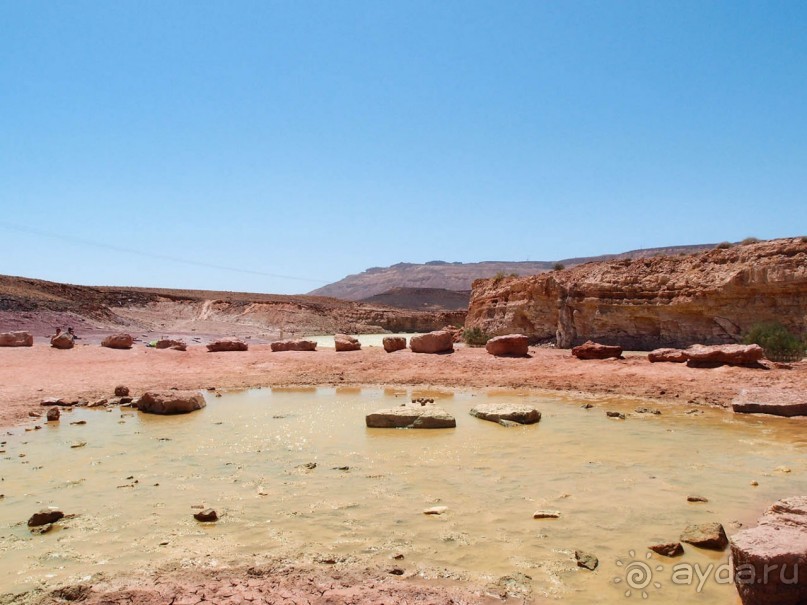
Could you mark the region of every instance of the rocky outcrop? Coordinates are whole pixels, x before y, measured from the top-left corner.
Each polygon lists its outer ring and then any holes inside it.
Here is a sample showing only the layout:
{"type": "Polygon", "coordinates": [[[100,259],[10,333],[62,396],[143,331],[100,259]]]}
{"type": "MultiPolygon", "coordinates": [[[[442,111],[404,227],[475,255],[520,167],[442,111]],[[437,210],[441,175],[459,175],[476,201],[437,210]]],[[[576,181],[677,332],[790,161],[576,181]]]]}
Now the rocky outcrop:
{"type": "Polygon", "coordinates": [[[494,403],[490,404],[481,404],[476,406],[469,411],[470,415],[481,419],[499,423],[503,421],[521,424],[533,424],[539,422],[541,418],[541,412],[530,405],[525,404],[503,403],[494,403]]]}
{"type": "Polygon", "coordinates": [[[114,349],[130,349],[133,344],[133,339],[131,335],[122,333],[107,336],[102,340],[101,346],[114,349]]]}
{"type": "Polygon", "coordinates": [[[453,351],[453,334],[448,331],[436,331],[425,334],[414,336],[410,338],[410,349],[416,353],[441,353],[453,351]]]}
{"type": "Polygon", "coordinates": [[[406,344],[406,337],[384,337],[382,341],[384,349],[387,353],[391,353],[396,351],[405,349],[407,345],[406,344]]]}
{"type": "Polygon", "coordinates": [[[380,410],[366,416],[366,426],[372,428],[405,428],[426,429],[453,428],[457,425],[455,418],[441,408],[434,405],[416,405],[406,404],[398,407],[380,410]]]}
{"type": "Polygon", "coordinates": [[[296,351],[315,351],[317,345],[315,341],[301,340],[284,340],[271,343],[270,347],[273,352],[296,351]]]}
{"type": "Polygon", "coordinates": [[[29,332],[21,331],[0,333],[0,347],[28,347],[33,346],[33,337],[29,332]]]}
{"type": "Polygon", "coordinates": [[[520,334],[510,334],[491,338],[486,344],[486,351],[490,354],[496,356],[528,356],[529,340],[527,336],[520,334]]]}
{"type": "Polygon", "coordinates": [[[594,359],[599,360],[611,358],[621,358],[623,350],[621,346],[607,345],[588,341],[580,345],[572,348],[572,355],[582,360],[590,360],[594,359]]]}
{"type": "Polygon", "coordinates": [[[786,389],[775,387],[760,387],[749,389],[743,389],[737,397],[732,401],[732,408],[735,413],[757,413],[788,417],[801,416],[807,416],[807,394],[791,389],[786,389]]]}
{"type": "Polygon", "coordinates": [[[334,338],[335,345],[335,349],[337,352],[348,351],[356,351],[361,349],[361,344],[358,339],[352,336],[344,334],[336,334],[334,338]]]}
{"type": "Polygon", "coordinates": [[[74,346],[74,336],[64,332],[51,337],[50,343],[53,348],[62,349],[72,349],[74,346]]]}
{"type": "Polygon", "coordinates": [[[219,352],[242,351],[248,351],[248,345],[241,340],[233,339],[228,339],[226,340],[218,340],[206,345],[209,352],[219,352]]]}
{"type": "Polygon", "coordinates": [[[148,392],[142,395],[135,403],[135,407],[142,412],[163,415],[186,414],[204,408],[206,404],[204,398],[198,393],[190,391],[171,391],[164,393],[148,392]]]}
{"type": "Polygon", "coordinates": [[[744,605],[798,605],[807,602],[807,584],[804,580],[807,576],[807,497],[784,498],[771,506],[760,519],[757,527],[742,530],[731,538],[731,546],[735,584],[744,605]]]}
{"type": "Polygon", "coordinates": [[[630,350],[651,350],[662,347],[685,348],[694,343],[713,344],[736,344],[756,323],[776,320],[795,333],[807,332],[807,240],[792,238],[731,247],[689,255],[600,262],[523,278],[475,280],[465,328],[477,327],[490,334],[497,335],[517,332],[527,335],[532,342],[555,341],[559,347],[568,348],[588,340],[621,346],[630,350]]]}
{"type": "Polygon", "coordinates": [[[759,363],[764,357],[764,350],[758,345],[714,345],[710,346],[694,345],[685,350],[688,367],[718,367],[724,365],[728,365],[748,367],[760,367],[759,363]]]}

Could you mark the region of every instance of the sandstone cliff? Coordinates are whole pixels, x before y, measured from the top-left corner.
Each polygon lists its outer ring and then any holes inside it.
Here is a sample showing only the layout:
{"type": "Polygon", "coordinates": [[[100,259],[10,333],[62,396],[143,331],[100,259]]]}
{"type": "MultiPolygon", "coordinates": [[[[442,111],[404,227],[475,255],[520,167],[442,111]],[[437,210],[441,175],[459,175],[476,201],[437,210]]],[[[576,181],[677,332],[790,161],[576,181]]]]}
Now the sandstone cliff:
{"type": "Polygon", "coordinates": [[[807,238],[791,238],[715,249],[702,253],[584,264],[569,270],[551,272],[524,278],[485,279],[474,281],[466,327],[478,327],[492,334],[518,332],[528,335],[534,341],[556,341],[558,346],[568,348],[590,339],[607,344],[619,344],[628,349],[647,350],[659,347],[685,347],[694,343],[714,344],[738,342],[754,323],[777,320],[795,332],[807,333],[807,238]]]}

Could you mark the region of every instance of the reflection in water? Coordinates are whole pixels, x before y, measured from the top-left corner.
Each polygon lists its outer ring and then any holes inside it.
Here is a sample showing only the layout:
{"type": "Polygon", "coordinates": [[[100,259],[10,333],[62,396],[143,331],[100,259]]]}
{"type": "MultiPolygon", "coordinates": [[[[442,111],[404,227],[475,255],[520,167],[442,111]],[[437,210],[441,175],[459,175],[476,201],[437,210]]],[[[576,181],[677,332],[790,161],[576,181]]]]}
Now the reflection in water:
{"type": "MultiPolygon", "coordinates": [[[[0,589],[14,591],[75,581],[97,574],[154,568],[170,562],[230,562],[256,555],[289,556],[306,563],[321,557],[362,564],[388,564],[392,555],[405,554],[400,566],[428,577],[443,575],[485,581],[520,572],[531,577],[535,594],[570,602],[625,603],[625,582],[615,583],[633,556],[643,560],[647,545],[675,540],[689,523],[721,521],[731,535],[739,523],[750,524],[774,499],[806,491],[804,421],[737,417],[717,410],[688,415],[685,409],[662,408],[662,416],[631,413],[636,405],[618,399],[585,411],[578,403],[513,392],[510,397],[535,403],[544,415],[539,425],[508,429],[467,415],[473,404],[509,397],[505,392],[432,392],[440,405],[457,416],[457,429],[431,431],[366,429],[364,414],[408,401],[413,391],[340,389],[256,390],[208,398],[208,408],[188,416],[158,417],[125,410],[105,411],[78,409],[37,431],[13,430],[0,454],[0,589]],[[24,523],[33,512],[50,505],[77,516],[63,520],[48,534],[33,537],[24,523]],[[596,554],[601,564],[595,573],[578,569],[574,560],[575,548],[596,554]],[[197,506],[216,508],[222,520],[202,526],[191,517],[197,506]],[[560,510],[560,519],[533,520],[536,509],[560,510]],[[605,408],[630,413],[626,421],[605,418],[605,408]],[[431,506],[447,506],[445,514],[428,517],[421,512],[431,506]],[[691,504],[685,499],[692,494],[707,496],[709,503],[691,504]],[[83,448],[70,448],[76,441],[87,441],[83,448]]],[[[674,561],[653,555],[655,583],[646,588],[655,602],[738,603],[733,587],[710,581],[702,588],[672,585],[670,569],[675,562],[719,565],[728,556],[687,547],[684,557],[674,561]]]]}

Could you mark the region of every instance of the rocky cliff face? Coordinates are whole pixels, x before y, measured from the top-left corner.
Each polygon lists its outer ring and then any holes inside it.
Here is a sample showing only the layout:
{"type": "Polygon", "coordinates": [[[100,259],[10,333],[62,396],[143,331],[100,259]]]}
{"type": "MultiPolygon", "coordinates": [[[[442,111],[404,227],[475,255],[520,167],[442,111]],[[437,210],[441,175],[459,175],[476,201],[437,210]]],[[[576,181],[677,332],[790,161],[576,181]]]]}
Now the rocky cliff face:
{"type": "Polygon", "coordinates": [[[685,347],[694,343],[715,344],[737,342],[756,322],[777,321],[799,333],[807,333],[807,238],[794,238],[742,245],[693,254],[589,263],[569,270],[546,273],[525,278],[486,279],[474,281],[466,327],[478,327],[492,334],[522,332],[535,341],[556,341],[558,346],[568,348],[590,339],[607,344],[619,344],[628,349],[647,350],[659,347],[685,347]]]}

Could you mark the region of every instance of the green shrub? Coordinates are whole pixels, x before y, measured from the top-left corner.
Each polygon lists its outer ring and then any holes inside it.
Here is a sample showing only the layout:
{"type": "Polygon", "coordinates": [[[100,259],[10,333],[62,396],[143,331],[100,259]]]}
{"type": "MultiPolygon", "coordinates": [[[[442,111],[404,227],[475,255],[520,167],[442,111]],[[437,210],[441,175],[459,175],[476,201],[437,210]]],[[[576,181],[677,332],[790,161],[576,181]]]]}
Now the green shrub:
{"type": "Polygon", "coordinates": [[[804,356],[806,347],[804,341],[778,322],[769,322],[754,325],[743,340],[747,344],[758,344],[764,349],[766,357],[773,361],[800,361],[804,356]]]}
{"type": "Polygon", "coordinates": [[[553,271],[561,271],[565,269],[565,267],[562,263],[558,262],[553,265],[553,271]]]}
{"type": "Polygon", "coordinates": [[[759,243],[763,241],[758,238],[754,237],[747,237],[741,241],[741,245],[747,245],[752,244],[759,243]]]}
{"type": "Polygon", "coordinates": [[[463,341],[469,346],[484,346],[491,337],[491,336],[486,333],[477,327],[465,329],[462,335],[463,341]]]}
{"type": "Polygon", "coordinates": [[[729,242],[725,241],[727,242],[722,242],[717,245],[716,248],[719,249],[728,249],[732,247],[734,245],[729,242]]]}

